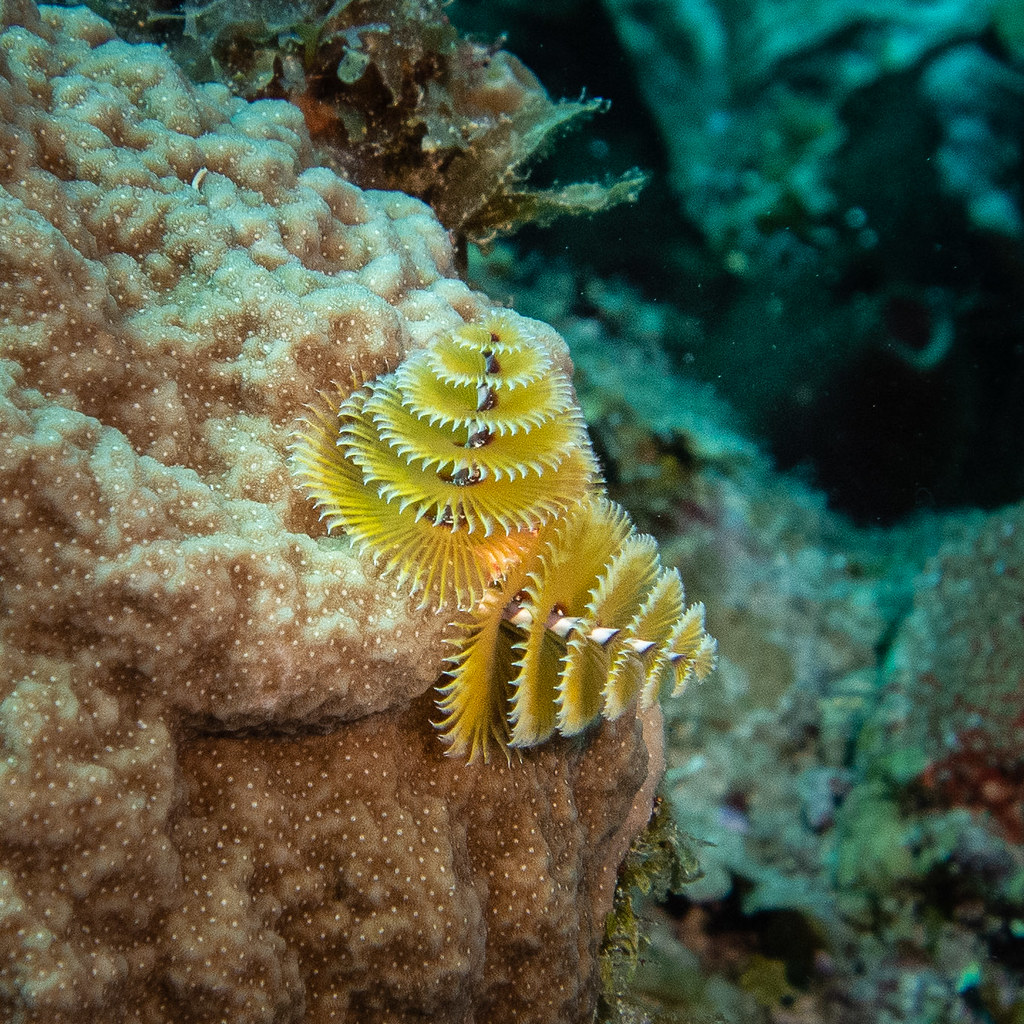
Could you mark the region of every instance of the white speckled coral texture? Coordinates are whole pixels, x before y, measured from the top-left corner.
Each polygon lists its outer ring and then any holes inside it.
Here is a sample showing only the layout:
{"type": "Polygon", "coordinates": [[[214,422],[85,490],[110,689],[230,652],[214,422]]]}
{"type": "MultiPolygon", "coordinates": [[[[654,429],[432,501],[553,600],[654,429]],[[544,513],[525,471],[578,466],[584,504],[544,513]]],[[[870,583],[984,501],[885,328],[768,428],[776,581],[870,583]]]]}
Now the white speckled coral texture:
{"type": "Polygon", "coordinates": [[[437,620],[415,619],[367,582],[345,549],[309,539],[310,514],[288,479],[284,458],[289,429],[317,388],[396,364],[411,343],[476,306],[463,284],[451,279],[451,252],[443,232],[424,205],[395,193],[364,193],[314,166],[300,113],[285,103],[244,104],[217,87],[192,91],[155,48],[128,47],[88,13],[66,14],[78,38],[54,48],[40,35],[12,26],[2,40],[9,76],[3,95],[5,172],[0,230],[4,313],[3,367],[13,378],[3,407],[7,544],[9,612],[66,647],[94,645],[100,660],[130,662],[151,677],[184,676],[173,702],[192,712],[227,719],[366,713],[426,687],[437,620]]]}
{"type": "Polygon", "coordinates": [[[595,998],[599,913],[615,874],[601,851],[625,820],[647,773],[647,751],[637,722],[622,721],[581,744],[557,743],[512,765],[466,767],[445,758],[430,723],[446,618],[419,610],[338,539],[329,539],[285,469],[290,428],[318,388],[378,374],[443,327],[479,316],[486,306],[456,278],[448,237],[425,205],[396,193],[365,193],[316,165],[301,114],[283,102],[241,103],[220,86],[191,87],[157,47],[129,47],[88,11],[4,2],[0,21],[0,1018],[26,1024],[139,1022],[457,1021],[584,1021],[595,998]]]}

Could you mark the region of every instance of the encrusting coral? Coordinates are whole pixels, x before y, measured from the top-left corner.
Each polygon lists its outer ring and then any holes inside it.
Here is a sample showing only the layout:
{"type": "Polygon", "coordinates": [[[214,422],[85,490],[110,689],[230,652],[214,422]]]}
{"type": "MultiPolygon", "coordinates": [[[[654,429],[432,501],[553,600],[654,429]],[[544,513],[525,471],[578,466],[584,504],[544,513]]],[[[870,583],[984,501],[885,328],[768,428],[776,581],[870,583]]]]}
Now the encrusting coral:
{"type": "Polygon", "coordinates": [[[443,736],[455,756],[487,757],[490,743],[526,747],[547,739],[555,730],[573,736],[601,714],[614,720],[640,695],[649,707],[670,675],[678,694],[691,676],[703,679],[714,665],[715,643],[704,631],[702,604],[685,609],[679,572],[661,569],[653,537],[637,535],[625,511],[599,494],[596,463],[569,378],[511,314],[497,314],[442,334],[420,352],[340,402],[328,396],[312,408],[294,446],[293,467],[330,527],[339,526],[420,592],[443,607],[449,598],[474,615],[457,641],[441,702],[443,736]]]}
{"type": "MultiPolygon", "coordinates": [[[[490,315],[488,304],[457,279],[449,237],[425,204],[396,193],[364,192],[315,164],[303,116],[286,102],[245,103],[220,86],[192,87],[159,47],[127,45],[90,12],[6,0],[0,8],[0,971],[0,1017],[24,1024],[401,1021],[575,1022],[588,1020],[598,995],[598,949],[619,861],[649,815],[662,735],[656,708],[529,751],[514,766],[447,759],[430,721],[449,619],[418,606],[340,539],[330,538],[287,468],[290,431],[327,380],[378,376],[439,335],[490,315]]],[[[565,372],[566,347],[550,328],[514,319],[565,372]]]]}
{"type": "Polygon", "coordinates": [[[943,540],[915,583],[912,609],[897,631],[889,658],[886,700],[877,713],[887,723],[864,753],[879,763],[900,765],[902,775],[914,777],[929,801],[942,806],[959,805],[986,812],[1012,843],[1024,842],[1024,807],[1020,798],[1024,769],[1024,709],[1021,698],[1021,669],[1024,647],[1020,626],[1024,612],[1024,584],[1019,567],[1024,560],[1024,508],[1020,504],[990,514],[964,514],[947,526],[943,540]]]}

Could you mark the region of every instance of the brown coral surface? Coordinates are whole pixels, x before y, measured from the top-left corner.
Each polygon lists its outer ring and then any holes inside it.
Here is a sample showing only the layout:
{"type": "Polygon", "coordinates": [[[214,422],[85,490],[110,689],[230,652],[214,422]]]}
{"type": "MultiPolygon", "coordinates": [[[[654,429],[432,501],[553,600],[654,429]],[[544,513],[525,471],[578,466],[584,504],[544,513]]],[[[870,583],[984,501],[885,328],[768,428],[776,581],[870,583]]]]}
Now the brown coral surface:
{"type": "MultiPolygon", "coordinates": [[[[447,235],[425,205],[397,193],[363,192],[314,164],[303,116],[286,102],[241,102],[219,86],[191,87],[159,48],[127,45],[91,13],[6,0],[0,8],[0,974],[0,1018],[21,1024],[109,1022],[586,1021],[593,1010],[598,940],[633,801],[648,775],[648,748],[632,715],[574,741],[558,740],[511,764],[467,765],[446,758],[429,722],[446,621],[380,580],[344,539],[330,540],[285,468],[289,432],[319,387],[388,370],[441,329],[483,315],[487,305],[457,279],[447,235]]],[[[563,363],[565,346],[549,329],[532,327],[563,363]]]]}

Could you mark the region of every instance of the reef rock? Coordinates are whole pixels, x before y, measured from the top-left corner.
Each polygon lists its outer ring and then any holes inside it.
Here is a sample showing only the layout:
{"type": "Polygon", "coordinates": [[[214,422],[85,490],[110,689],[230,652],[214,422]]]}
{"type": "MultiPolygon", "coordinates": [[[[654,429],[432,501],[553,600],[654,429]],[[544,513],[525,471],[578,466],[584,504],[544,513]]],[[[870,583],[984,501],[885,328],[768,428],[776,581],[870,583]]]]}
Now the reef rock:
{"type": "MultiPolygon", "coordinates": [[[[649,810],[654,763],[640,721],[630,714],[574,740],[556,740],[510,763],[466,765],[447,757],[430,724],[448,622],[385,582],[343,539],[330,539],[286,469],[290,431],[319,389],[389,370],[440,330],[487,313],[487,303],[457,279],[449,239],[426,205],[397,193],[364,192],[317,165],[300,111],[283,102],[244,103],[220,86],[192,87],[158,47],[128,45],[86,9],[39,8],[16,0],[0,6],[0,816],[0,1017],[23,1024],[108,1022],[487,1021],[587,1021],[596,1002],[597,951],[620,857],[649,810]]],[[[549,327],[531,327],[563,363],[566,347],[549,327]]]]}

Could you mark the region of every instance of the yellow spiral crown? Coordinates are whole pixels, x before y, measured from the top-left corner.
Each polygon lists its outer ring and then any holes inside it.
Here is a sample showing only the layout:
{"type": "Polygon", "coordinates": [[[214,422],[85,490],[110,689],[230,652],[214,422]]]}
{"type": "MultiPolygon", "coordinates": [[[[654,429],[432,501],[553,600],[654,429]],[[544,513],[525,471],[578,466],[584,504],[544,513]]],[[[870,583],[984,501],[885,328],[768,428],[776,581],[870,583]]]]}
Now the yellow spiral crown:
{"type": "Polygon", "coordinates": [[[292,467],[330,529],[340,527],[424,596],[441,606],[453,599],[470,617],[460,622],[438,704],[443,716],[438,725],[452,755],[487,758],[493,744],[504,750],[538,744],[553,734],[576,735],[600,715],[613,720],[635,701],[649,705],[667,688],[678,694],[690,678],[703,679],[715,664],[715,641],[705,632],[703,605],[686,606],[678,572],[661,568],[654,539],[637,533],[624,510],[599,492],[596,463],[568,376],[511,315],[501,315],[455,329],[346,398],[327,396],[307,414],[293,444],[292,467]]]}
{"type": "Polygon", "coordinates": [[[501,315],[448,332],[404,361],[396,372],[379,377],[344,400],[327,396],[309,412],[293,446],[292,466],[330,529],[340,527],[360,545],[386,561],[385,572],[395,572],[440,607],[453,599],[461,609],[471,608],[531,540],[533,532],[580,501],[596,479],[596,464],[569,379],[553,360],[511,317],[501,315]]]}
{"type": "Polygon", "coordinates": [[[440,727],[453,755],[486,758],[492,743],[503,749],[536,745],[554,734],[576,735],[599,716],[616,720],[637,698],[646,708],[667,689],[677,696],[691,679],[703,680],[716,664],[716,642],[705,632],[703,604],[686,605],[678,571],[661,567],[654,538],[637,533],[623,508],[601,495],[591,494],[562,518],[539,532],[534,546],[485,597],[457,640],[439,705],[444,715],[440,727]]]}

